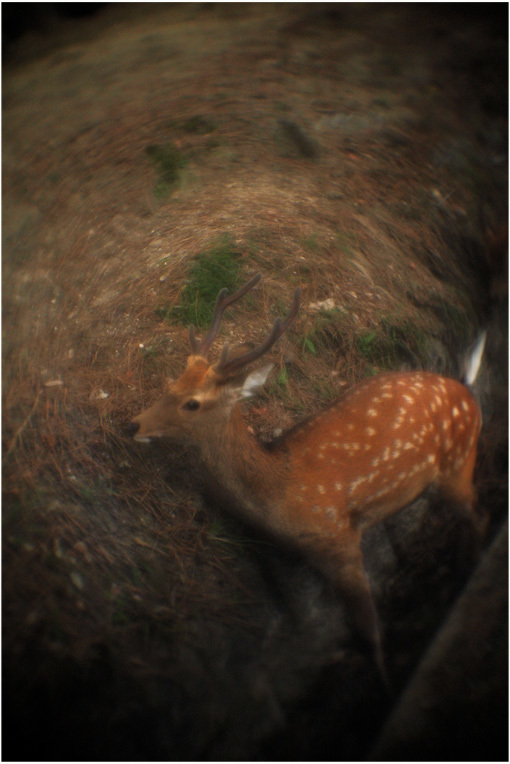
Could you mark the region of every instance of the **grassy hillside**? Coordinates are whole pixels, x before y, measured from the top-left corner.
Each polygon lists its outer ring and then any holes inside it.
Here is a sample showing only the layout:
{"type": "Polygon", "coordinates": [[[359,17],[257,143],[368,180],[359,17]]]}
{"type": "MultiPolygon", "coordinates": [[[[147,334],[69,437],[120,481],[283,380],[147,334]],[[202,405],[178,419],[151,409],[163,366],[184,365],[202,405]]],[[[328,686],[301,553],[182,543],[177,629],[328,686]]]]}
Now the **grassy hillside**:
{"type": "MultiPolygon", "coordinates": [[[[3,547],[4,757],[26,759],[358,759],[368,754],[384,721],[451,609],[471,570],[462,559],[462,534],[453,513],[421,501],[366,539],[366,560],[386,634],[385,648],[397,695],[389,702],[368,659],[351,638],[342,607],[313,572],[226,518],[202,499],[194,456],[171,444],[136,445],[123,429],[130,418],[159,397],[165,378],[180,375],[189,352],[186,325],[193,322],[203,333],[220,287],[233,289],[260,271],[264,277],[257,289],[227,314],[212,356],[226,342],[261,341],[278,315],[285,315],[297,285],[303,290],[300,317],[271,354],[276,367],[265,394],[244,409],[250,426],[265,439],[324,406],[352,384],[385,369],[429,369],[457,377],[465,350],[484,326],[490,331],[486,359],[478,390],[485,421],[476,473],[480,499],[492,512],[487,547],[499,531],[507,506],[506,252],[507,134],[506,5],[336,4],[163,4],[109,5],[88,19],[59,21],[43,32],[29,31],[10,47],[3,81],[3,395],[3,547]],[[267,565],[285,594],[268,587],[267,565]]],[[[435,700],[466,733],[461,742],[439,739],[438,758],[500,755],[507,741],[499,709],[506,689],[504,617],[500,633],[470,701],[459,709],[457,694],[439,689],[435,700]]],[[[459,657],[458,676],[468,670],[459,657]]]]}

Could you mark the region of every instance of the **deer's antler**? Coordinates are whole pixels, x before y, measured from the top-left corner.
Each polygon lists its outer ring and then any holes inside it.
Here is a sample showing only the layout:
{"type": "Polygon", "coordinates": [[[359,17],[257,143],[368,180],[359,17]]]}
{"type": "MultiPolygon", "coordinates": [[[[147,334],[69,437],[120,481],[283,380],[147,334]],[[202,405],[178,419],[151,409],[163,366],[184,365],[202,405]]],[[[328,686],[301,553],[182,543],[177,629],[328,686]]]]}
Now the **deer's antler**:
{"type": "Polygon", "coordinates": [[[227,376],[238,370],[244,366],[256,360],[268,352],[282,334],[287,330],[298,314],[300,302],[300,288],[298,287],[294,293],[292,306],[290,311],[284,321],[279,318],[277,318],[268,337],[262,344],[243,354],[230,359],[228,357],[228,349],[225,345],[219,361],[214,368],[220,375],[227,376]]]}
{"type": "Polygon", "coordinates": [[[205,337],[199,343],[196,338],[193,326],[190,326],[188,330],[190,344],[193,352],[196,355],[206,356],[206,355],[217,335],[223,314],[226,308],[238,300],[256,285],[262,279],[262,274],[260,273],[255,276],[236,292],[228,297],[226,288],[222,289],[218,296],[210,329],[205,337]]]}

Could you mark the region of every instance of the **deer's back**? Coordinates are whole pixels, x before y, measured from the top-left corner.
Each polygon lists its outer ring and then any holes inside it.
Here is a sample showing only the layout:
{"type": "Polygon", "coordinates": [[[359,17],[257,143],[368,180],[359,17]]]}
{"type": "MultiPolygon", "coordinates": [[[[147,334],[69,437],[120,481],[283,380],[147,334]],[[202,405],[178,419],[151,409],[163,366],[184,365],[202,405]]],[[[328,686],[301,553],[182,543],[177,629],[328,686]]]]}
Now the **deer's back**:
{"type": "Polygon", "coordinates": [[[366,527],[411,501],[430,484],[447,472],[460,468],[474,446],[480,427],[480,415],[477,403],[467,388],[457,381],[426,372],[381,374],[355,387],[325,411],[292,430],[282,444],[287,450],[289,462],[289,488],[287,499],[299,514],[300,510],[316,517],[319,524],[324,522],[339,530],[354,523],[366,527]]]}

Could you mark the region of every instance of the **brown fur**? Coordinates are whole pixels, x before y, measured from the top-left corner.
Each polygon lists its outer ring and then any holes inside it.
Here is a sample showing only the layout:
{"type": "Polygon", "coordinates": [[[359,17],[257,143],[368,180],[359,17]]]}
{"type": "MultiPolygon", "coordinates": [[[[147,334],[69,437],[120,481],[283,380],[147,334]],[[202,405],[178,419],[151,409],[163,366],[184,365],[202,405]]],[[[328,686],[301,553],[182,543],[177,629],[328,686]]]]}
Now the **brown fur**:
{"type": "Polygon", "coordinates": [[[333,583],[345,602],[356,630],[372,647],[377,663],[384,674],[378,622],[362,560],[361,535],[366,529],[407,505],[430,485],[434,485],[475,522],[473,511],[474,494],[472,478],[481,419],[478,405],[467,388],[456,381],[425,372],[383,374],[359,384],[327,410],[296,427],[268,448],[260,444],[244,423],[238,401],[245,393],[242,379],[223,378],[203,357],[192,355],[183,374],[169,389],[161,401],[134,419],[138,427],[137,438],[167,437],[189,442],[199,447],[209,485],[224,504],[241,518],[292,544],[333,583]],[[196,404],[194,410],[188,410],[190,400],[196,404]]]}

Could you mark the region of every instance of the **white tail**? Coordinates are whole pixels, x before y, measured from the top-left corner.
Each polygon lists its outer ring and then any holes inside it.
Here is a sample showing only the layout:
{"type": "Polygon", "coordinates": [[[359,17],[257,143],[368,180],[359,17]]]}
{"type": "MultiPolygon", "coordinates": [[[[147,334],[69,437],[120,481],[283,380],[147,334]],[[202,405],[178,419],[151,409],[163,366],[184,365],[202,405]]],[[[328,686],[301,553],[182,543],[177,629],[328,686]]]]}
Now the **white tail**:
{"type": "Polygon", "coordinates": [[[486,340],[486,333],[484,330],[477,339],[466,360],[464,365],[463,382],[468,386],[472,386],[476,380],[480,369],[482,357],[484,352],[486,340]]]}
{"type": "MultiPolygon", "coordinates": [[[[161,400],[134,419],[135,438],[141,441],[164,437],[192,442],[200,448],[207,484],[233,512],[295,546],[334,584],[344,601],[356,632],[370,645],[379,666],[384,673],[378,621],[363,563],[360,543],[363,532],[411,502],[429,486],[434,485],[476,523],[472,477],[481,423],[479,407],[469,390],[460,382],[427,372],[385,373],[361,382],[325,411],[301,423],[269,445],[258,442],[243,421],[238,401],[255,393],[264,383],[271,369],[269,364],[247,375],[240,370],[266,353],[295,318],[299,305],[299,289],[295,292],[292,310],[284,323],[278,319],[265,343],[241,355],[231,356],[226,345],[214,366],[205,359],[218,330],[223,310],[260,281],[260,274],[228,299],[224,289],[219,296],[211,329],[201,344],[190,329],[190,340],[193,352],[181,377],[170,384],[161,400]]],[[[475,380],[484,345],[480,340],[472,354],[467,380],[475,380]]]]}

